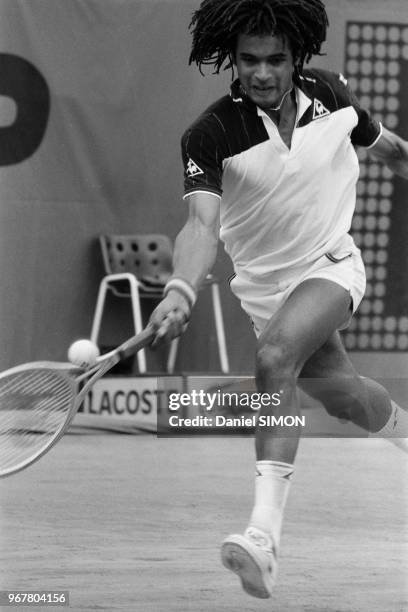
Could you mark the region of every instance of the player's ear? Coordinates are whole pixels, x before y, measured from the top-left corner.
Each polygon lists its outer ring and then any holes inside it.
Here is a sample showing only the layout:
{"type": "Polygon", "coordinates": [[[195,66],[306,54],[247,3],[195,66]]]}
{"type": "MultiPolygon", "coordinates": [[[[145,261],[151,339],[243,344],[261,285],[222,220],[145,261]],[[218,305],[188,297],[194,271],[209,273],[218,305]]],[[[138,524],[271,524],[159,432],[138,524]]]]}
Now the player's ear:
{"type": "Polygon", "coordinates": [[[293,57],[293,83],[298,84],[300,80],[300,76],[302,72],[302,63],[301,58],[299,53],[295,53],[293,57]]]}
{"type": "Polygon", "coordinates": [[[300,82],[301,68],[300,64],[296,63],[294,66],[292,79],[293,83],[299,86],[300,82]]]}
{"type": "Polygon", "coordinates": [[[295,71],[296,70],[301,70],[302,60],[301,52],[297,45],[292,44],[294,43],[289,43],[290,50],[295,71]]]}
{"type": "Polygon", "coordinates": [[[235,73],[236,63],[236,52],[231,50],[229,53],[229,62],[227,66],[226,65],[226,69],[229,68],[231,69],[231,81],[234,81],[235,77],[235,73]]]}
{"type": "Polygon", "coordinates": [[[231,65],[236,66],[237,53],[238,37],[234,37],[236,38],[230,42],[229,47],[229,58],[231,62],[231,65]]]}

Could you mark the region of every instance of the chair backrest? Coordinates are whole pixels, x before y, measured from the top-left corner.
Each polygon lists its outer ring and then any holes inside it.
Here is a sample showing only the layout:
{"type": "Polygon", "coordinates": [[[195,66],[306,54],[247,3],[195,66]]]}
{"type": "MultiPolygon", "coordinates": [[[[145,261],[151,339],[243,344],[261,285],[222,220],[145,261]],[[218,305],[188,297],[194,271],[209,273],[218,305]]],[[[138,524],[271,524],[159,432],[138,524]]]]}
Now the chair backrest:
{"type": "Polygon", "coordinates": [[[139,234],[135,235],[100,235],[100,242],[106,274],[114,274],[124,272],[132,273],[141,280],[164,283],[172,272],[172,262],[173,246],[169,237],[161,234],[139,234]]]}

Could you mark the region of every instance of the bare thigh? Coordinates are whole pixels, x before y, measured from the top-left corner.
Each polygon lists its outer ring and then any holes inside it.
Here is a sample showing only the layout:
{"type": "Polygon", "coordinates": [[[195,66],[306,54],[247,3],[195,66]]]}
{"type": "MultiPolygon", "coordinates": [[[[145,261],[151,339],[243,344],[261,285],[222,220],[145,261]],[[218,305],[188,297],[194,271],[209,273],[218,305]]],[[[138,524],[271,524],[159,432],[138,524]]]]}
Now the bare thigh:
{"type": "Polygon", "coordinates": [[[362,378],[355,369],[344,347],[339,333],[335,332],[306,362],[303,367],[297,384],[309,395],[317,399],[322,403],[329,414],[350,420],[364,429],[371,431],[378,431],[385,425],[392,412],[391,400],[388,391],[376,381],[368,378],[362,378]]]}
{"type": "MultiPolygon", "coordinates": [[[[320,279],[309,279],[298,285],[281,308],[272,317],[259,338],[256,359],[256,381],[258,391],[269,393],[279,391],[282,403],[272,409],[276,416],[293,415],[297,414],[299,409],[296,391],[296,379],[306,360],[322,346],[327,340],[344,322],[349,315],[351,299],[347,290],[332,281],[320,279]]],[[[256,454],[258,460],[274,460],[293,463],[296,453],[301,428],[280,428],[256,427],[256,454]]],[[[260,417],[272,411],[270,406],[260,408],[260,417]]]]}
{"type": "Polygon", "coordinates": [[[339,332],[337,330],[316,352],[311,355],[302,368],[297,384],[310,396],[315,398],[322,402],[328,412],[334,416],[347,417],[351,403],[350,401],[353,396],[359,398],[359,402],[366,403],[365,397],[360,378],[344,348],[339,332]]]}
{"type": "Polygon", "coordinates": [[[291,372],[297,377],[306,361],[328,341],[350,315],[351,299],[349,292],[339,285],[331,281],[317,278],[307,280],[300,284],[293,292],[285,303],[270,320],[258,340],[258,353],[268,353],[272,356],[270,361],[275,362],[275,370],[279,368],[279,363],[286,366],[290,365],[291,372]],[[277,354],[278,358],[273,357],[277,354]]]}
{"type": "Polygon", "coordinates": [[[305,363],[299,378],[322,378],[333,375],[354,376],[359,376],[353,365],[345,349],[339,332],[335,331],[327,340],[305,363]]]}

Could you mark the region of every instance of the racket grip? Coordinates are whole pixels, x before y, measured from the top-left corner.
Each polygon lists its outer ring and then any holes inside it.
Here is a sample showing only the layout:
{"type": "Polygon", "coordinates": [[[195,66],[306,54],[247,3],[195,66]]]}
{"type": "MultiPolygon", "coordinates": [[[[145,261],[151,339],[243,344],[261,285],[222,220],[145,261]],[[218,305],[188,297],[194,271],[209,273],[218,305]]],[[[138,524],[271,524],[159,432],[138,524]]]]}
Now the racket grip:
{"type": "Polygon", "coordinates": [[[118,355],[120,359],[125,359],[135,354],[135,353],[151,344],[156,334],[152,325],[148,325],[143,331],[129,339],[120,346],[118,350],[118,355]]]}

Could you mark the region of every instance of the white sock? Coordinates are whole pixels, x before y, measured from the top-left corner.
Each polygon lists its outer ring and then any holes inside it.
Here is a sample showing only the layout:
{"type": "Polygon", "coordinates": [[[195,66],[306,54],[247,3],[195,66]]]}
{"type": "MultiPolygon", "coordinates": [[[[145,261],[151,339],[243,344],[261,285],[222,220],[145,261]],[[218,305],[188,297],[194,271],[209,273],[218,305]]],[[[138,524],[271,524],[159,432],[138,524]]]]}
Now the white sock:
{"type": "Polygon", "coordinates": [[[295,468],[292,464],[276,461],[266,460],[266,461],[256,461],[255,494],[255,504],[250,519],[248,527],[254,527],[271,535],[276,546],[280,545],[279,544],[283,517],[283,513],[290,487],[290,480],[295,468]]]}
{"type": "Polygon", "coordinates": [[[408,413],[400,407],[393,401],[391,401],[392,407],[392,412],[389,419],[382,429],[377,432],[371,432],[369,435],[370,438],[383,438],[387,439],[406,452],[408,452],[408,413]]]}

